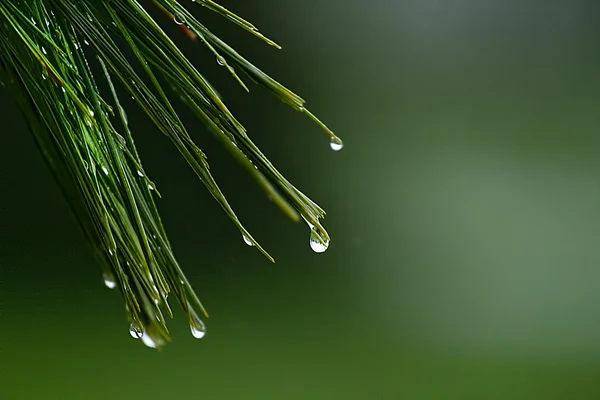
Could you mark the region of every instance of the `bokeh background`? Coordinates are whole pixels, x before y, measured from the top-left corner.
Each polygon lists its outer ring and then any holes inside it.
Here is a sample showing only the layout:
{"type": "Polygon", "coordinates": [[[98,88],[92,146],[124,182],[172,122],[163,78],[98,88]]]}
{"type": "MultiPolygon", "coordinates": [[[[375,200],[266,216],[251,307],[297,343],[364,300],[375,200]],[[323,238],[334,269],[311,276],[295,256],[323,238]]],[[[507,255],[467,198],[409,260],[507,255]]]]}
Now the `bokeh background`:
{"type": "Polygon", "coordinates": [[[325,255],[311,253],[307,226],[289,222],[263,195],[248,176],[185,109],[182,114],[199,145],[209,154],[213,172],[244,223],[278,261],[273,265],[243,243],[238,232],[164,137],[128,102],[129,118],[148,172],[163,194],[159,206],[179,260],[209,311],[208,334],[203,340],[193,340],[183,317],[170,322],[174,341],[158,353],[131,339],[119,292],[108,290],[75,221],[43,163],[22,119],[4,91],[0,96],[0,399],[600,399],[600,6],[597,1],[485,0],[438,1],[428,0],[307,0],[299,2],[222,0],[222,4],[244,16],[285,48],[278,52],[197,6],[207,25],[267,71],[308,100],[308,106],[344,139],[346,146],[339,154],[330,151],[326,136],[306,118],[283,106],[258,86],[245,95],[210,54],[165,22],[196,64],[203,69],[258,144],[287,177],[329,212],[325,224],[333,239],[325,255]]]}

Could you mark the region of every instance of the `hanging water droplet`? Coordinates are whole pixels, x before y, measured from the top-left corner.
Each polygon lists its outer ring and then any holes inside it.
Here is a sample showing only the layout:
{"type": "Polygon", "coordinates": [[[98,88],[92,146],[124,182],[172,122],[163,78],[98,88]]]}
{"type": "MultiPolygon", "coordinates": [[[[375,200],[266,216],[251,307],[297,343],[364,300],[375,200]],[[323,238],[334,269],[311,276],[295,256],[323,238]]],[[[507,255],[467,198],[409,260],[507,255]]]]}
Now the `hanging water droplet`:
{"type": "Polygon", "coordinates": [[[110,289],[114,289],[116,286],[116,282],[115,278],[113,274],[109,272],[105,272],[103,275],[103,278],[105,286],[110,289]]]}
{"type": "Polygon", "coordinates": [[[137,171],[138,176],[143,177],[144,177],[144,175],[142,171],[138,170],[137,171]]]}
{"type": "Polygon", "coordinates": [[[193,337],[197,339],[200,339],[204,337],[206,333],[206,328],[204,323],[196,314],[192,312],[192,317],[190,323],[190,329],[193,337]]]}
{"type": "Polygon", "coordinates": [[[139,322],[131,322],[129,330],[130,334],[134,339],[138,339],[142,338],[143,334],[144,334],[143,329],[139,322]]]}
{"type": "Polygon", "coordinates": [[[184,22],[182,18],[178,16],[174,16],[173,20],[175,24],[179,25],[183,25],[184,23],[184,22]]]}
{"type": "Polygon", "coordinates": [[[329,240],[325,239],[316,229],[311,229],[311,234],[309,242],[312,250],[316,253],[323,253],[328,249],[329,245],[329,240]]]}
{"type": "Polygon", "coordinates": [[[226,62],[225,60],[222,56],[218,56],[217,59],[217,61],[218,65],[223,66],[227,63],[226,62]]]}
{"type": "Polygon", "coordinates": [[[244,241],[246,245],[250,246],[254,246],[254,245],[250,239],[246,235],[242,235],[243,239],[243,241],[244,241]]]}
{"type": "Polygon", "coordinates": [[[157,341],[152,338],[147,332],[144,332],[141,337],[143,344],[150,348],[157,349],[155,348],[159,347],[157,341]]]}
{"type": "Polygon", "coordinates": [[[343,147],[344,145],[342,140],[338,137],[332,137],[330,140],[330,148],[335,151],[340,151],[343,147]]]}

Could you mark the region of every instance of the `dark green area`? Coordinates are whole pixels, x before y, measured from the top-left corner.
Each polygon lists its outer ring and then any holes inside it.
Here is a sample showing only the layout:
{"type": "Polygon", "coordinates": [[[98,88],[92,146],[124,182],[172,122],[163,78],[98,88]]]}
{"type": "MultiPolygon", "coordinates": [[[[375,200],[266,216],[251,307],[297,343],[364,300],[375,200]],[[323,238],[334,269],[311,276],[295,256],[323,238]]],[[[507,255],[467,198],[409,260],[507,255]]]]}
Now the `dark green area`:
{"type": "Polygon", "coordinates": [[[277,261],[273,266],[249,247],[175,151],[141,114],[131,111],[129,119],[148,173],[164,196],[158,205],[181,265],[210,313],[206,338],[194,340],[180,312],[171,323],[173,340],[162,352],[151,351],[130,337],[121,298],[103,286],[100,273],[74,220],[42,162],[19,114],[1,90],[0,163],[0,399],[124,399],[128,398],[285,399],[600,399],[600,137],[600,54],[597,4],[580,0],[553,7],[541,1],[465,2],[452,6],[426,1],[379,1],[372,4],[331,0],[289,3],[228,1],[224,4],[250,20],[285,48],[279,53],[216,18],[208,25],[302,97],[345,140],[345,150],[333,154],[322,131],[251,84],[251,96],[244,94],[209,54],[179,40],[224,96],[229,107],[281,172],[328,211],[324,224],[332,238],[330,250],[319,256],[308,249],[308,227],[290,223],[263,195],[248,176],[189,114],[182,115],[211,162],[211,169],[244,224],[277,261]]]}

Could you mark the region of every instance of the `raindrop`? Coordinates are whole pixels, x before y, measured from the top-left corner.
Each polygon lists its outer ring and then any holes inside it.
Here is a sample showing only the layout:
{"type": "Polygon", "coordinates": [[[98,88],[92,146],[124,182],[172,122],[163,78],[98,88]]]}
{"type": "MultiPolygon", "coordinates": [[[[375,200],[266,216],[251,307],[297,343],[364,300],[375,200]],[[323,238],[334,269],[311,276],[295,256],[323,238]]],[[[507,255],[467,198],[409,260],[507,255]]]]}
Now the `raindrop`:
{"type": "Polygon", "coordinates": [[[135,339],[139,339],[143,337],[144,335],[143,329],[139,322],[131,322],[129,330],[131,336],[135,339]]]}
{"type": "Polygon", "coordinates": [[[173,20],[175,24],[179,25],[183,25],[184,23],[184,22],[180,17],[176,16],[174,16],[173,20]]]}
{"type": "Polygon", "coordinates": [[[95,116],[93,115],[95,115],[93,110],[90,109],[89,112],[90,116],[93,117],[95,116]]]}
{"type": "Polygon", "coordinates": [[[221,56],[219,56],[218,55],[217,60],[218,65],[223,66],[224,66],[226,62],[225,63],[225,59],[221,56]]]}
{"type": "Polygon", "coordinates": [[[344,146],[343,142],[340,138],[336,136],[337,137],[332,137],[330,140],[330,148],[335,151],[340,151],[343,147],[344,146]]]}
{"type": "Polygon", "coordinates": [[[115,278],[112,273],[108,272],[106,272],[103,275],[104,285],[110,289],[114,289],[116,287],[116,283],[115,278]]]}
{"type": "Polygon", "coordinates": [[[109,175],[109,171],[108,170],[105,166],[101,166],[101,168],[105,175],[109,175]]]}
{"type": "Polygon", "coordinates": [[[138,170],[137,171],[138,176],[143,177],[144,177],[144,175],[142,171],[138,170]]]}
{"type": "Polygon", "coordinates": [[[197,339],[200,339],[204,337],[206,333],[206,328],[204,323],[196,314],[192,312],[192,314],[190,324],[190,329],[193,337],[197,339]]]}
{"type": "Polygon", "coordinates": [[[146,332],[144,332],[141,337],[142,341],[147,347],[155,349],[159,347],[157,341],[156,341],[146,332]]]}
{"type": "Polygon", "coordinates": [[[47,78],[46,73],[42,73],[42,79],[46,80],[47,78]]]}
{"type": "Polygon", "coordinates": [[[311,229],[311,234],[309,243],[312,250],[316,253],[323,253],[328,249],[329,245],[329,240],[325,239],[316,229],[311,229]]]}
{"type": "Polygon", "coordinates": [[[43,53],[45,54],[43,55],[47,55],[47,53],[46,49],[42,46],[42,48],[41,48],[43,53]]]}
{"type": "Polygon", "coordinates": [[[242,235],[243,239],[243,241],[244,241],[246,245],[250,246],[254,246],[254,245],[250,239],[250,238],[245,235],[242,235]]]}

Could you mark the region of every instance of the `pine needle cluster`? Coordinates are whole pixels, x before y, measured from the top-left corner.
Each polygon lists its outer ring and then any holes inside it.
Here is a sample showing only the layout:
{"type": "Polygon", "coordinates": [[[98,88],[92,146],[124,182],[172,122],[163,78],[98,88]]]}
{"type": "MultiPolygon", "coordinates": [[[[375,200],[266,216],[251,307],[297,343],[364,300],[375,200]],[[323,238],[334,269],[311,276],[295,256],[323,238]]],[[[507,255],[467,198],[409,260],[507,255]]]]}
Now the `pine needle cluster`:
{"type": "Polygon", "coordinates": [[[211,174],[207,158],[181,120],[168,97],[164,86],[175,93],[207,128],[245,168],[273,201],[293,220],[306,220],[312,231],[311,246],[317,253],[327,248],[330,238],[320,222],[326,213],[287,180],[262,153],[207,80],[188,59],[148,12],[149,7],[156,7],[191,38],[210,49],[218,63],[228,70],[244,89],[249,90],[242,78],[247,78],[264,87],[282,101],[312,119],[329,135],[332,149],[341,150],[342,142],[306,108],[304,100],[269,76],[216,36],[195,17],[194,7],[205,7],[274,47],[280,47],[261,34],[252,24],[210,0],[168,0],[1,0],[0,5],[0,80],[19,106],[46,162],[60,186],[103,269],[105,285],[121,290],[130,323],[130,334],[156,349],[170,340],[165,315],[173,317],[169,297],[175,297],[182,307],[195,337],[204,337],[205,327],[200,315],[208,315],[175,258],[155,203],[160,193],[145,171],[117,91],[131,96],[162,134],[166,135],[239,230],[247,244],[254,246],[268,258],[273,259],[241,223],[211,174]],[[110,89],[101,94],[99,80],[110,89]],[[143,72],[142,76],[133,68],[136,62],[143,72]],[[126,47],[135,59],[125,56],[126,47]]]}

